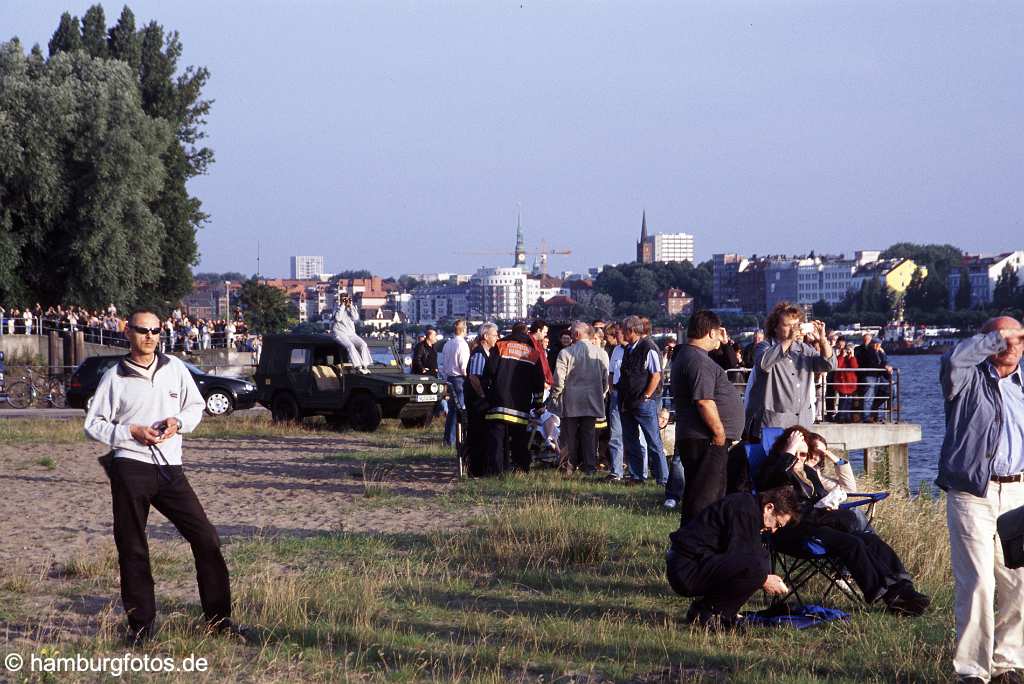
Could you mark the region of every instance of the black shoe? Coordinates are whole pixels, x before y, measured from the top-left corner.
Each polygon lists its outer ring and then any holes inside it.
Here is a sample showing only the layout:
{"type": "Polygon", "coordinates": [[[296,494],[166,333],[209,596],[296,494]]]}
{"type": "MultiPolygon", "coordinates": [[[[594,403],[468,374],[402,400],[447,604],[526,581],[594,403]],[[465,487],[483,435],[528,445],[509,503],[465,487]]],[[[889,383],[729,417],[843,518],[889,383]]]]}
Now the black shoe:
{"type": "Polygon", "coordinates": [[[214,633],[224,636],[235,636],[246,642],[255,643],[258,639],[258,635],[255,630],[249,627],[236,623],[229,619],[223,619],[218,622],[210,624],[210,626],[214,633]]]}
{"type": "Polygon", "coordinates": [[[887,611],[894,614],[915,617],[923,615],[930,604],[930,598],[911,589],[899,592],[895,595],[891,592],[887,593],[883,598],[887,611]]]}
{"type": "MultiPolygon", "coordinates": [[[[966,675],[962,675],[957,677],[957,684],[985,684],[985,681],[981,677],[966,675]]],[[[994,679],[991,681],[995,681],[994,679]]]]}
{"type": "Polygon", "coordinates": [[[153,639],[155,635],[155,624],[151,622],[147,624],[140,626],[129,625],[124,638],[126,645],[133,647],[140,647],[153,639]]]}
{"type": "Polygon", "coordinates": [[[1017,670],[1009,670],[1007,671],[995,676],[991,680],[992,684],[1024,684],[1024,677],[1017,670]]]}

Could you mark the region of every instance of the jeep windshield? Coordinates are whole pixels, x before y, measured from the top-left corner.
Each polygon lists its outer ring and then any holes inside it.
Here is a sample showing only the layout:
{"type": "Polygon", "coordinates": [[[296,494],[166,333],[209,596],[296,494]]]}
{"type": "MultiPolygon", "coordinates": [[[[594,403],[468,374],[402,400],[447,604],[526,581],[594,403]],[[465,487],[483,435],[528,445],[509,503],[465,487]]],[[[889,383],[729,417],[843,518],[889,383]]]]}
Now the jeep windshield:
{"type": "Polygon", "coordinates": [[[368,346],[374,367],[387,367],[396,369],[401,368],[399,361],[390,346],[368,346]]]}

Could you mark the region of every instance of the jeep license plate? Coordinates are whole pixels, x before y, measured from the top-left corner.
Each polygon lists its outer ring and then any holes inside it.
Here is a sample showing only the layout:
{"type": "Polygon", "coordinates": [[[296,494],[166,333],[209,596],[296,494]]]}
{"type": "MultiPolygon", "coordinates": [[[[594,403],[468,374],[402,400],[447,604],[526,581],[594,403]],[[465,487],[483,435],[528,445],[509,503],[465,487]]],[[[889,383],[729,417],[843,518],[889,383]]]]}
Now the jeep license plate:
{"type": "Polygon", "coordinates": [[[413,397],[415,402],[432,402],[437,401],[437,395],[417,395],[413,397]]]}

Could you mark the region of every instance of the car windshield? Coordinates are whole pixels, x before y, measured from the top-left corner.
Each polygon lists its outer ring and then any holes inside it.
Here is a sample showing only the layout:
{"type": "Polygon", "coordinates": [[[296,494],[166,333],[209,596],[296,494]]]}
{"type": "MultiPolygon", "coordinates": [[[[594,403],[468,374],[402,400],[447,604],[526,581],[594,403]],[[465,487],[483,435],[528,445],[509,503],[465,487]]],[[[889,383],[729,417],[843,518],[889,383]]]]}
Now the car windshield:
{"type": "Polygon", "coordinates": [[[189,362],[183,361],[184,365],[193,373],[200,374],[205,374],[205,372],[201,369],[189,362]]]}
{"type": "Polygon", "coordinates": [[[400,363],[390,346],[369,346],[369,350],[375,367],[383,366],[393,368],[400,368],[400,363]]]}

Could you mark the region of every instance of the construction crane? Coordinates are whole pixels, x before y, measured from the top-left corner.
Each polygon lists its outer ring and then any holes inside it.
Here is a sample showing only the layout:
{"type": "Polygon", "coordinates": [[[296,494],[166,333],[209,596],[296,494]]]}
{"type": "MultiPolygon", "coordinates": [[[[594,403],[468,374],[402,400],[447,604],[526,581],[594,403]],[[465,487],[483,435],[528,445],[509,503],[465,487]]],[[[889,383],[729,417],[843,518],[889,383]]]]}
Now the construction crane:
{"type": "Polygon", "coordinates": [[[537,250],[517,249],[513,251],[501,250],[461,251],[457,253],[464,255],[487,256],[512,256],[519,267],[525,268],[527,256],[536,257],[533,272],[540,275],[548,275],[548,256],[568,256],[572,254],[572,250],[564,249],[549,249],[543,239],[537,250]]]}

